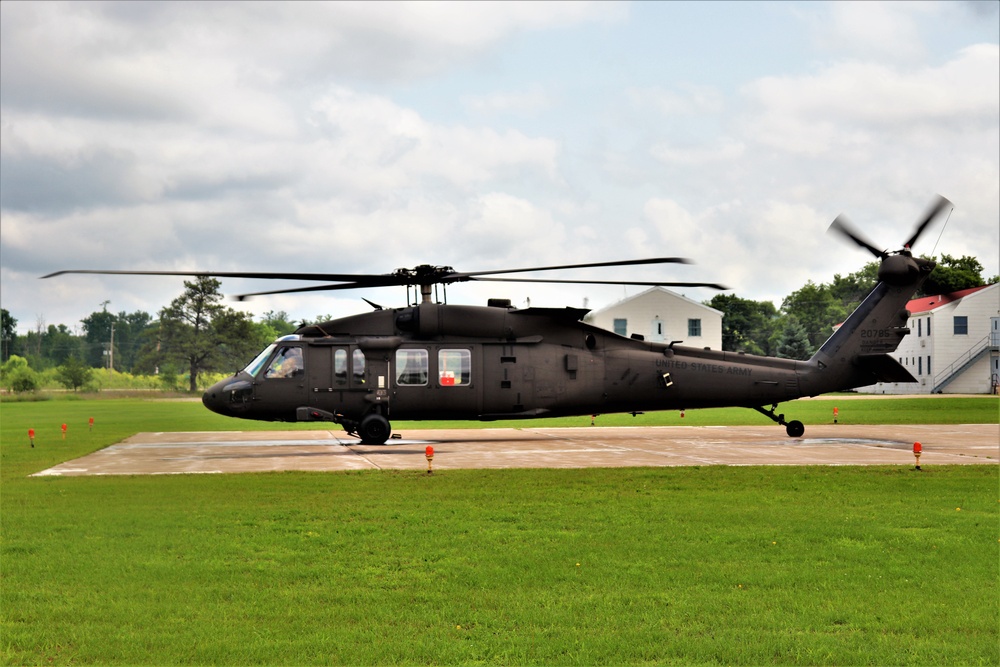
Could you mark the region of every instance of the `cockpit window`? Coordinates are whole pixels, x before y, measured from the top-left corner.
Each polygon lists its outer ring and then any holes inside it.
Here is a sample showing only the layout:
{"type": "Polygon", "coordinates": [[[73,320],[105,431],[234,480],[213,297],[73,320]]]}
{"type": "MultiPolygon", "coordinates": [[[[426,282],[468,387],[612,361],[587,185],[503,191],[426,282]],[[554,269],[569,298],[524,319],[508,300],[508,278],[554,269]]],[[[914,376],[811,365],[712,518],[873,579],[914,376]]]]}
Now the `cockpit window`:
{"type": "Polygon", "coordinates": [[[255,357],[243,370],[252,376],[256,376],[267,359],[271,354],[275,348],[275,344],[271,344],[255,357]]]}
{"type": "Polygon", "coordinates": [[[302,359],[302,349],[298,347],[286,347],[280,348],[265,373],[265,378],[290,378],[299,376],[304,373],[304,367],[302,359]]]}

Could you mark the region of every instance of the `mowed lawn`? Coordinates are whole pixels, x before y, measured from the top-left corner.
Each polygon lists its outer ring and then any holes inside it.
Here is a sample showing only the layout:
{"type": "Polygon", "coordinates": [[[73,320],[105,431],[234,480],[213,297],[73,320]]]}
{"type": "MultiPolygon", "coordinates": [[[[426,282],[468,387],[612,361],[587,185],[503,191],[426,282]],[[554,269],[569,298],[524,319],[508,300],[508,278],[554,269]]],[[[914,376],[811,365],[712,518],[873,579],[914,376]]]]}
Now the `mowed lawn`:
{"type": "MultiPolygon", "coordinates": [[[[0,528],[0,639],[4,664],[840,664],[999,664],[1000,660],[1000,592],[998,586],[1000,479],[997,466],[899,467],[727,467],[416,472],[306,473],[136,477],[28,478],[29,474],[143,431],[274,428],[217,417],[195,403],[116,400],[0,404],[0,528]],[[36,448],[27,441],[28,427],[36,429],[36,448]]],[[[923,412],[967,415],[961,422],[996,421],[998,401],[983,397],[961,405],[923,398],[923,412]]],[[[839,406],[859,416],[869,402],[883,415],[895,401],[855,401],[839,406]]],[[[801,420],[805,406],[829,401],[805,401],[781,407],[801,420]]]]}

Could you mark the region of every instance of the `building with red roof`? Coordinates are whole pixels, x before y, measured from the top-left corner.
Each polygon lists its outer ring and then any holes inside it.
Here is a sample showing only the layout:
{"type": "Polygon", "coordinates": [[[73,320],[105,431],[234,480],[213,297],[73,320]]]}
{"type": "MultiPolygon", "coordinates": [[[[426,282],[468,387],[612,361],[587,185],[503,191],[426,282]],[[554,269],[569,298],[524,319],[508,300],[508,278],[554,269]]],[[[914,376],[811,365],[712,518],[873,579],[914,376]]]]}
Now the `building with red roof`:
{"type": "Polygon", "coordinates": [[[893,394],[950,393],[997,393],[1000,386],[1000,283],[957,291],[953,293],[919,298],[908,303],[910,333],[903,339],[893,356],[916,378],[917,383],[881,383],[857,389],[859,392],[893,394]]]}

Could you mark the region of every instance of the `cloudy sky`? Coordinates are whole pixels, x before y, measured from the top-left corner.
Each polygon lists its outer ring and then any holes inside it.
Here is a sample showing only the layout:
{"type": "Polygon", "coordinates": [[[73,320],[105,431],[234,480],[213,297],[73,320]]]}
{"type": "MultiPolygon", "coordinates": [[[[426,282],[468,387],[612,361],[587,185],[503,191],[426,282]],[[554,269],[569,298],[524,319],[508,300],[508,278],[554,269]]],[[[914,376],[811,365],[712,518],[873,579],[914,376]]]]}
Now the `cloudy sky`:
{"type": "MultiPolygon", "coordinates": [[[[936,192],[956,203],[949,221],[929,230],[915,251],[977,256],[990,276],[1000,272],[1000,2],[430,3],[114,3],[0,2],[0,300],[25,332],[39,321],[73,327],[108,300],[112,311],[156,312],[184,290],[180,278],[77,276],[38,280],[59,269],[216,270],[383,273],[420,264],[448,265],[467,271],[677,255],[695,260],[692,266],[591,270],[557,277],[723,282],[741,297],[780,301],[808,280],[823,282],[861,268],[872,257],[825,234],[831,220],[842,211],[879,246],[898,248],[936,192]]],[[[639,290],[618,287],[463,284],[449,288],[449,302],[484,303],[488,296],[510,297],[516,304],[601,307],[639,290]]],[[[256,314],[282,309],[298,320],[367,310],[362,295],[391,307],[405,304],[404,289],[388,288],[362,293],[341,292],[262,298],[235,306],[256,314]]],[[[285,282],[223,280],[225,294],[291,286],[285,282]]],[[[708,290],[681,290],[698,301],[712,297],[708,290]]]]}

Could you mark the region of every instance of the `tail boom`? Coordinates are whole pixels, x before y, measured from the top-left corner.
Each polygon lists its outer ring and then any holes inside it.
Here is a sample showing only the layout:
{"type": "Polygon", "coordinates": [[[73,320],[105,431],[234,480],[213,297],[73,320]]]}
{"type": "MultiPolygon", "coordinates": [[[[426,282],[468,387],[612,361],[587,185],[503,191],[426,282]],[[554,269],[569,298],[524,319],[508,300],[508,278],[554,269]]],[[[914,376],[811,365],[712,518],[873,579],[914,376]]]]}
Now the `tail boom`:
{"type": "Polygon", "coordinates": [[[933,261],[902,255],[894,255],[884,260],[879,272],[880,281],[869,295],[807,363],[809,370],[803,378],[803,388],[814,394],[850,389],[871,384],[878,381],[915,382],[913,376],[890,355],[909,332],[907,325],[910,314],[906,305],[936,265],[933,261]]]}

